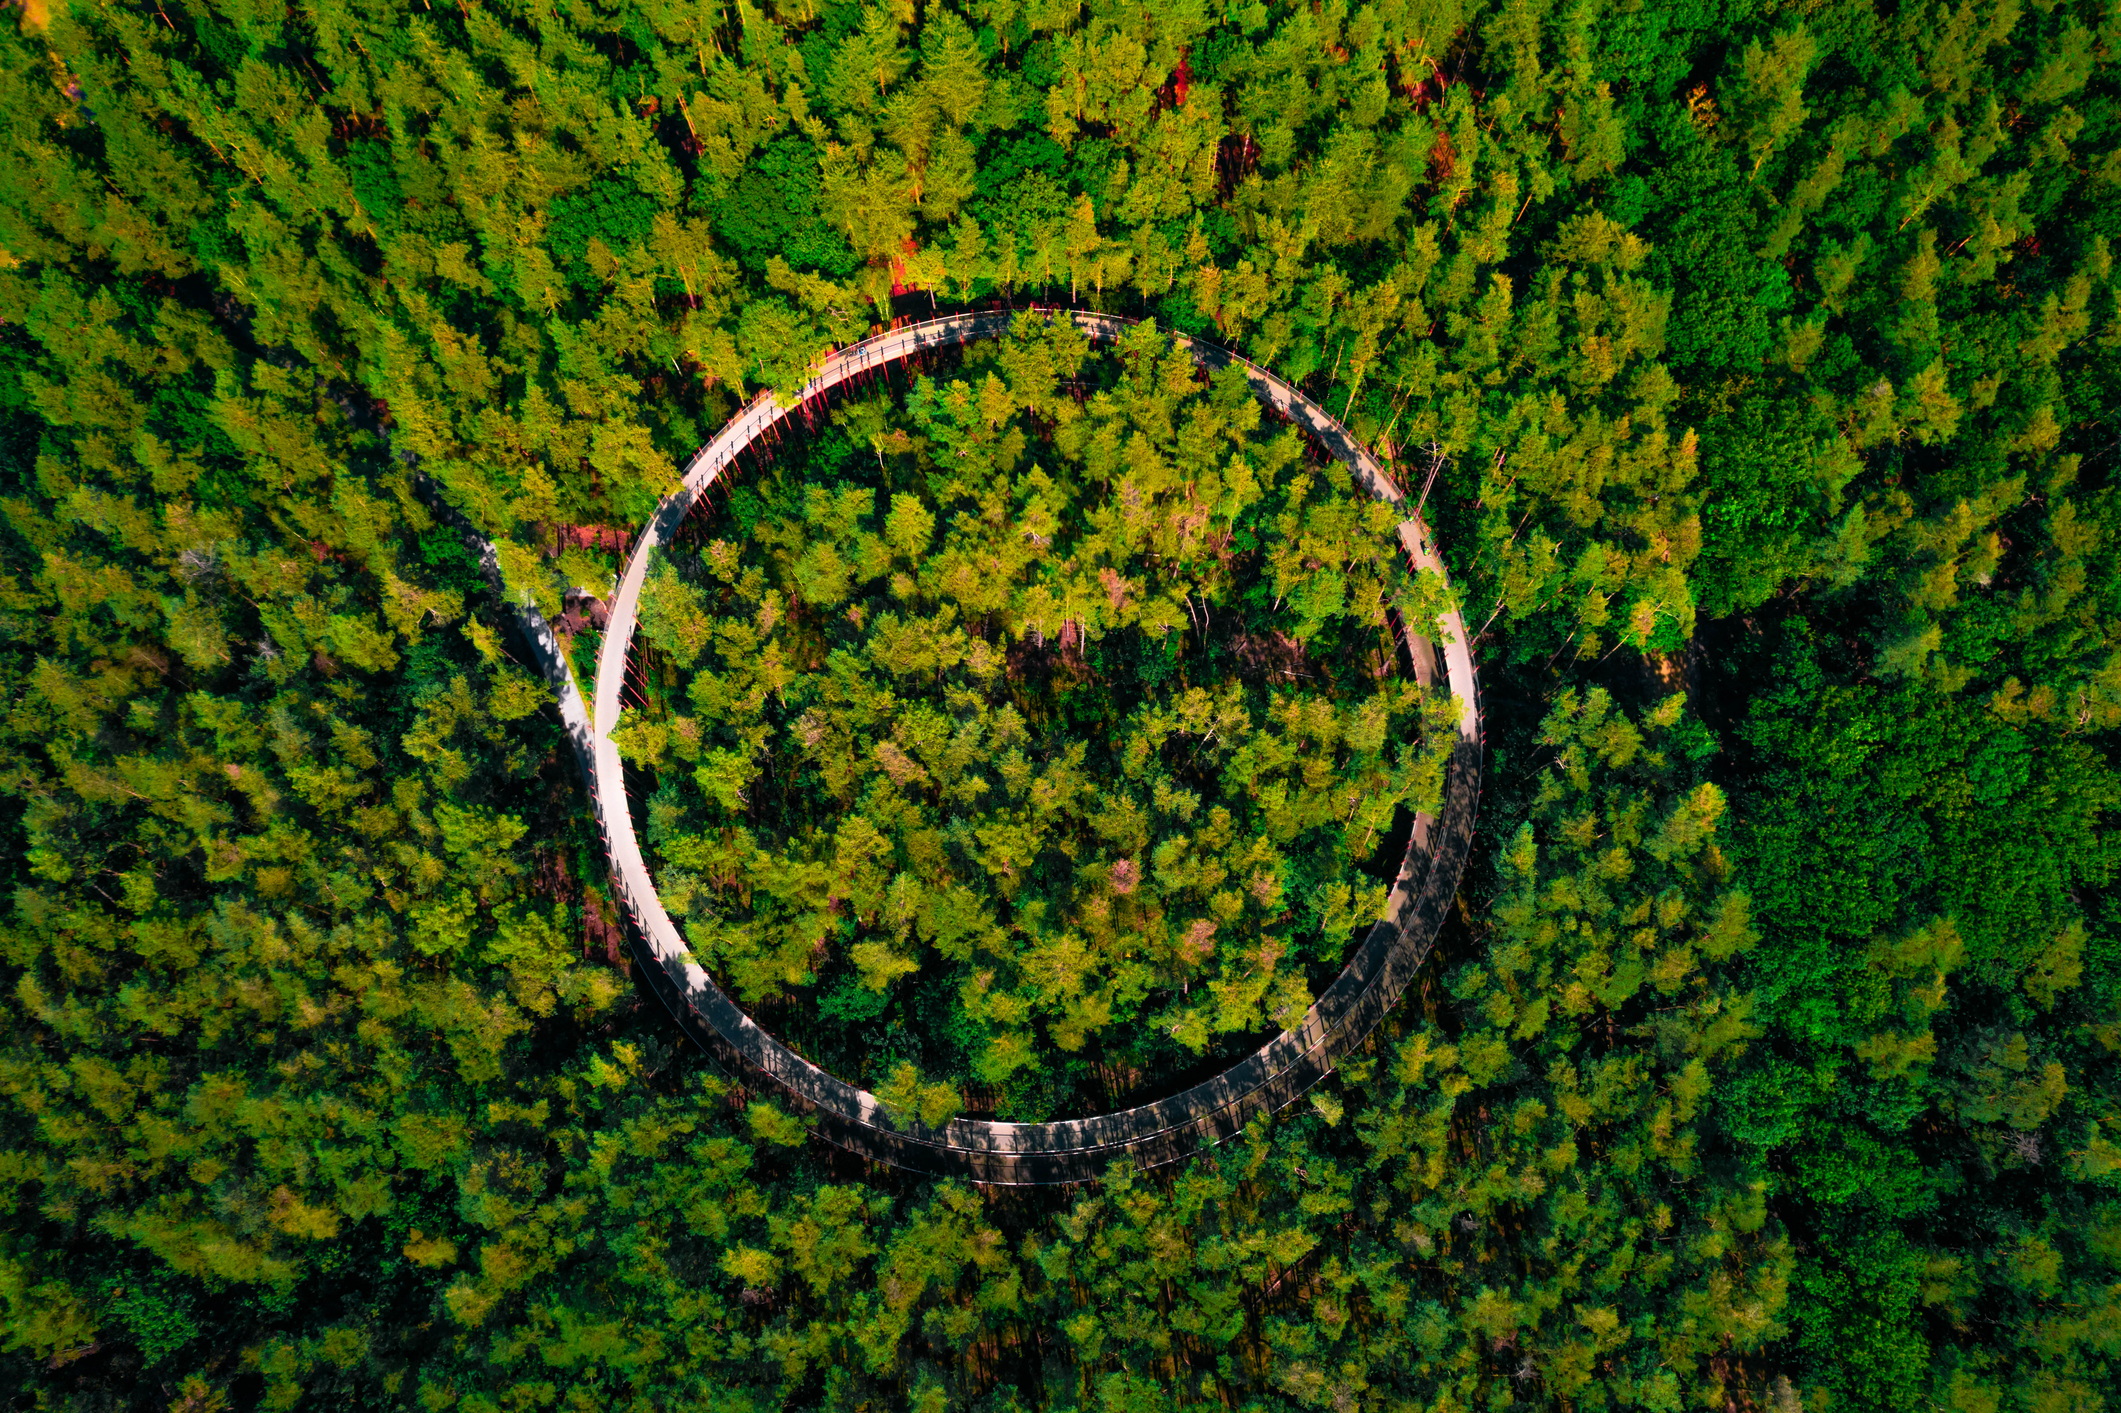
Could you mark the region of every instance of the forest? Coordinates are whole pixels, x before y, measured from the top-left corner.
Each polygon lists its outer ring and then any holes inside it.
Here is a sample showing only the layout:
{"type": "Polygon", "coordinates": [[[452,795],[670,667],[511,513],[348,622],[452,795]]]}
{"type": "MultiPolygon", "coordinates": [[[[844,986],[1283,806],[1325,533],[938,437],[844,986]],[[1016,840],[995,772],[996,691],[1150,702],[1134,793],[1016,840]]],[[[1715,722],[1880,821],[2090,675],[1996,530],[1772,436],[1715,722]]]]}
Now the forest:
{"type": "Polygon", "coordinates": [[[2121,286],[2121,8],[2093,0],[887,0],[21,1],[0,22],[0,1143],[0,1398],[16,1409],[652,1409],[1167,1413],[1505,1409],[2096,1413],[2121,1390],[2121,286]],[[746,469],[656,565],[624,740],[657,873],[701,960],[770,1024],[912,1113],[1078,1114],[1258,1041],[1327,981],[1381,882],[1371,839],[1435,797],[1437,700],[1390,669],[1389,609],[1422,599],[1384,538],[1393,518],[1305,440],[1172,352],[1172,332],[1231,348],[1298,386],[1375,452],[1435,534],[1479,664],[1486,744],[1478,833],[1452,916],[1411,990],[1326,1083],[1188,1162],[1038,1188],[921,1177],[832,1148],[784,1097],[697,1050],[645,986],[553,694],[520,636],[519,603],[555,624],[586,684],[620,557],[697,448],[754,396],[792,396],[824,354],[900,322],[969,308],[1018,309],[1011,334],[845,401],[746,469]],[[1121,347],[1087,352],[1038,311],[1070,306],[1140,319],[1121,347]]]}

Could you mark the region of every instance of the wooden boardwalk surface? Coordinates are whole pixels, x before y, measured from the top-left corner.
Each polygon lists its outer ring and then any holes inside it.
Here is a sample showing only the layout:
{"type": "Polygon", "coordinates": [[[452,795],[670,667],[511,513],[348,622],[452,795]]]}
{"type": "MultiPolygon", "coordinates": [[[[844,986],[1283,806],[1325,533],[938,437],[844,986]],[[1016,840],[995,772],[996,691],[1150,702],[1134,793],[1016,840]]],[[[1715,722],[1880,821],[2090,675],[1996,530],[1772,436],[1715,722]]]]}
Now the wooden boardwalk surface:
{"type": "MultiPolygon", "coordinates": [[[[820,1136],[870,1158],[914,1169],[999,1184],[1094,1180],[1115,1160],[1146,1168],[1176,1161],[1238,1133],[1252,1116],[1295,1101],[1367,1035],[1414,978],[1448,912],[1470,845],[1478,803],[1482,750],[1478,687],[1463,619],[1455,608],[1438,619],[1435,638],[1411,638],[1416,671],[1425,685],[1444,683],[1458,704],[1457,737],[1440,816],[1419,815],[1385,913],[1341,974],[1295,1026],[1211,1080],[1152,1104],[1092,1117],[1034,1124],[959,1119],[934,1129],[890,1117],[875,1096],[841,1081],[803,1059],[752,1021],[690,956],[681,933],[659,900],[628,806],[623,765],[610,733],[620,721],[622,687],[651,555],[669,544],[694,506],[752,442],[798,408],[825,397],[842,384],[922,352],[1004,333],[1017,314],[1006,310],[960,314],[890,330],[824,358],[798,403],[783,409],[769,393],[748,404],[687,464],[680,489],[662,503],[636,542],[613,595],[591,702],[583,700],[558,639],[534,606],[521,606],[526,636],[558,698],[564,723],[588,775],[593,808],[610,857],[614,885],[651,985],[689,1035],[747,1081],[772,1085],[815,1121],[820,1136]]],[[[1206,368],[1242,364],[1257,395],[1346,463],[1372,495],[1398,502],[1398,492],[1375,458],[1339,422],[1285,381],[1215,345],[1173,335],[1206,368]]],[[[1411,512],[1398,531],[1412,567],[1446,573],[1424,524],[1411,512]]],[[[1094,341],[1111,342],[1133,321],[1081,310],[1058,310],[1094,341]]]]}

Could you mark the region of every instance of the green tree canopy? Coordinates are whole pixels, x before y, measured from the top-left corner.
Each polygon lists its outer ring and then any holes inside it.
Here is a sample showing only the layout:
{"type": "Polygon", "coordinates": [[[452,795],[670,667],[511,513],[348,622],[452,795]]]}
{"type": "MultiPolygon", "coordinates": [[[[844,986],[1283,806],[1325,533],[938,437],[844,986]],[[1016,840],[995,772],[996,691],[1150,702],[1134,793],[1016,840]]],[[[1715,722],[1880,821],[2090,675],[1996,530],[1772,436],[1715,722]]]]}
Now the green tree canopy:
{"type": "MultiPolygon", "coordinates": [[[[1093,1410],[1635,1408],[2091,1413],[2113,1404],[2121,1262],[2121,911],[2113,895],[2121,666],[2121,501],[2116,489],[2121,21],[2092,0],[1732,0],[1714,5],[1469,0],[1176,3],[368,0],[346,6],[30,0],[0,27],[0,1048],[0,1394],[18,1406],[1093,1410]],[[1476,636],[1489,748],[1475,857],[1437,951],[1368,1054],[1196,1163],[1058,1192],[987,1191],[878,1170],[812,1140],[793,1104],[712,1069],[639,988],[570,756],[512,612],[534,601],[589,664],[598,590],[684,460],[743,404],[891,320],[953,307],[1070,301],[1232,345],[1340,416],[1424,509],[1476,636]],[[496,545],[498,592],[459,525],[496,545]]],[[[1044,898],[1062,938],[1099,898],[1214,926],[1208,976],[1277,926],[1312,987],[1327,863],[1357,904],[1342,822],[1276,841],[1237,752],[1296,810],[1334,779],[1409,768],[1357,745],[1385,573],[1353,497],[1235,399],[1144,346],[1125,371],[1024,343],[891,398],[850,404],[661,571],[647,703],[626,736],[674,793],[648,821],[673,886],[709,814],[772,856],[862,882],[873,905],[764,1016],[859,1038],[891,1106],[940,1117],[987,1046],[942,950],[1044,898]],[[1051,822],[1103,876],[989,872],[1064,778],[1066,731],[1097,804],[1051,822]],[[958,823],[941,871],[976,898],[947,945],[912,841],[958,823]],[[1243,706],[1249,742],[1180,736],[1194,689],[1243,706]],[[1319,728],[1270,713],[1274,697],[1332,709],[1337,754],[1267,760],[1319,728]],[[1274,925],[1237,861],[1263,835],[1288,868],[1274,925]],[[1137,777],[1101,771],[1154,710],[1175,720],[1137,777]],[[1096,830],[1107,801],[1139,810],[1144,850],[1115,851],[1096,830]],[[1155,850],[1184,835],[1199,872],[1166,900],[1155,850]],[[788,729],[814,712],[849,748],[813,764],[788,729]],[[858,724],[828,665],[893,704],[858,724]],[[801,784],[783,833],[750,817],[801,784]],[[1044,544],[1000,533],[1045,502],[1044,544]],[[1247,667],[1237,633],[1293,643],[1247,667]],[[713,540],[742,546],[733,579],[710,572],[713,540]],[[965,723],[983,753],[951,774],[965,723]]],[[[1015,1072],[1074,1095],[1083,1030],[1015,1072]]],[[[1205,989],[1174,971],[1132,1022],[1178,1021],[1205,989]]],[[[691,924],[748,927],[703,860],[691,924]]],[[[1420,738],[1386,678],[1392,752],[1420,738]]]]}

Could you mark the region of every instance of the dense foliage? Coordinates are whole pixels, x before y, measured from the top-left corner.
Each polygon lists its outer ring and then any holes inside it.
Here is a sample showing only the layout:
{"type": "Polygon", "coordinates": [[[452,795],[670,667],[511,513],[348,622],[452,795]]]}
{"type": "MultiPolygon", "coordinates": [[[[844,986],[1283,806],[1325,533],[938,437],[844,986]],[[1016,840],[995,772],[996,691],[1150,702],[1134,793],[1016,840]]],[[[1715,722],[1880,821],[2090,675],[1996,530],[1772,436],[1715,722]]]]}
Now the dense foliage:
{"type": "Polygon", "coordinates": [[[1456,719],[1447,701],[1425,706],[1403,639],[1408,621],[1435,627],[1435,597],[1402,568],[1396,509],[1353,487],[1345,464],[1310,465],[1294,429],[1258,436],[1264,412],[1237,365],[1206,387],[1193,360],[1148,323],[1096,359],[1074,325],[1027,315],[1001,346],[975,346],[959,376],[843,406],[813,453],[782,465],[700,526],[701,549],[659,562],[643,596],[643,633],[674,669],[666,702],[629,713],[615,735],[630,760],[661,769],[648,813],[662,893],[694,950],[748,1007],[799,987],[797,1030],[837,1075],[880,1087],[921,1085],[923,1119],[947,1118],[967,1081],[998,1088],[1000,1118],[1042,1119],[1097,1074],[1159,1084],[1222,1037],[1255,1044],[1298,1020],[1380,910],[1399,859],[1411,810],[1437,810],[1456,719]]]}
{"type": "MultiPolygon", "coordinates": [[[[2121,680],[2120,333],[2112,244],[2121,231],[2121,13],[2090,0],[1541,0],[1187,4],[485,3],[30,0],[0,33],[0,673],[6,692],[0,960],[0,1379],[19,1407],[1502,1408],[2099,1410],[2121,1380],[2121,909],[2114,898],[2121,680]],[[496,539],[506,592],[558,615],[738,402],[897,314],[1032,299],[1097,305],[1238,345],[1340,414],[1426,507],[1476,632],[1490,719],[1482,834],[1456,923],[1375,1046],[1299,1105],[1189,1166],[1060,1192],[996,1192],[869,1170],[808,1140],[799,1117],[711,1071],[628,978],[574,764],[494,593],[442,506],[496,539]]],[[[976,437],[939,367],[921,408],[976,437]]],[[[766,471],[757,512],[786,521],[795,504],[766,471]]]]}

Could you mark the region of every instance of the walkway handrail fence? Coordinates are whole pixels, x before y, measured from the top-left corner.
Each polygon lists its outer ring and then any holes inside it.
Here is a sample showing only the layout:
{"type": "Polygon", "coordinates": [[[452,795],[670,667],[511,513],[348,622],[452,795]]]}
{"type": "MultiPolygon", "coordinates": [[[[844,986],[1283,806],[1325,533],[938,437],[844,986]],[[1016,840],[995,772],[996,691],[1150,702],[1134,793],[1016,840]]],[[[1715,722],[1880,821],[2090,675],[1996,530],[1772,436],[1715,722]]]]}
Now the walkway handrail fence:
{"type": "MultiPolygon", "coordinates": [[[[1116,1160],[1142,1170],[1180,1160],[1239,1133],[1251,1117],[1294,1102],[1367,1036],[1412,980],[1450,909],[1472,838],[1483,752],[1477,679],[1461,612],[1448,599],[1432,637],[1409,630],[1406,641],[1418,679],[1426,686],[1444,685],[1460,707],[1440,815],[1418,814],[1383,919],[1373,927],[1341,973],[1297,1024],[1219,1075],[1167,1098],[1110,1114],[1035,1124],[959,1118],[931,1129],[817,1067],[759,1026],[728,997],[693,956],[658,896],[634,827],[622,761],[614,740],[640,599],[653,553],[669,545],[694,507],[746,447],[785,418],[854,378],[925,351],[1004,334],[1017,317],[1069,318],[1094,342],[1113,342],[1137,321],[1082,309],[975,310],[902,325],[826,355],[794,401],[784,408],[770,392],[748,402],[687,464],[678,489],[660,503],[633,547],[611,598],[591,701],[585,702],[558,639],[533,603],[518,604],[526,637],[557,698],[562,720],[583,764],[618,899],[647,981],[688,1035],[744,1081],[769,1085],[811,1118],[819,1136],[866,1157],[911,1169],[993,1183],[1047,1183],[1095,1180],[1116,1160]]],[[[1371,495],[1402,506],[1405,499],[1372,454],[1338,420],[1281,378],[1220,346],[1174,333],[1173,341],[1210,369],[1240,364],[1260,400],[1305,428],[1354,472],[1371,495]]],[[[1449,579],[1419,513],[1409,513],[1398,534],[1412,567],[1449,579]]],[[[490,545],[482,556],[494,578],[490,545]]]]}

